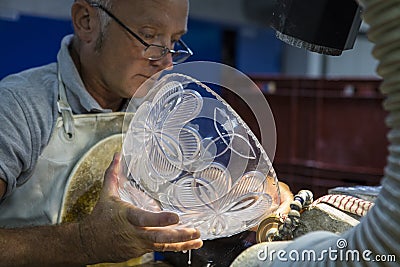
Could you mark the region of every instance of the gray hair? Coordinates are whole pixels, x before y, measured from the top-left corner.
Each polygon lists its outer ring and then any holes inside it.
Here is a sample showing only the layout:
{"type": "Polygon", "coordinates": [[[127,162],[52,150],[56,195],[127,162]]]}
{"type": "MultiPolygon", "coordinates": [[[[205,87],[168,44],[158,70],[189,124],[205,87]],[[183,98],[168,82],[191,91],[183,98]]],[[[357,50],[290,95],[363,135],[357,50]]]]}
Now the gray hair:
{"type": "MultiPolygon", "coordinates": [[[[100,22],[100,33],[98,38],[96,41],[95,52],[99,52],[102,47],[109,23],[110,23],[111,19],[107,14],[100,9],[97,10],[100,22]]],[[[96,2],[100,4],[106,8],[107,10],[111,10],[113,0],[98,0],[94,2],[96,2]]]]}

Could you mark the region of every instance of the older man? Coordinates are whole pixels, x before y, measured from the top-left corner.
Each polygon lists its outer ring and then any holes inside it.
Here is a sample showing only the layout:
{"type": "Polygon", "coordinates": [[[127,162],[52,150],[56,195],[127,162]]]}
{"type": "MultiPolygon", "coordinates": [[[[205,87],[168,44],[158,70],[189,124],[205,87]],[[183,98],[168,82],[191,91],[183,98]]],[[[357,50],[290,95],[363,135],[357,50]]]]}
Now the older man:
{"type": "MultiPolygon", "coordinates": [[[[72,6],[72,20],[75,34],[63,39],[56,63],[8,76],[0,82],[0,126],[0,266],[77,266],[102,262],[117,262],[140,256],[149,251],[178,251],[200,248],[202,244],[199,231],[195,229],[172,229],[165,226],[177,223],[179,219],[177,215],[169,212],[151,213],[121,201],[117,192],[117,180],[120,157],[116,155],[106,173],[100,197],[92,213],[80,222],[59,224],[63,196],[69,174],[79,159],[93,145],[104,138],[121,131],[120,125],[126,105],[132,95],[141,96],[147,92],[136,92],[142,83],[156,73],[188,58],[192,53],[180,38],[187,30],[188,0],[102,0],[94,1],[76,0],[72,6]]],[[[288,196],[286,203],[291,199],[287,187],[283,196],[288,196]]]]}

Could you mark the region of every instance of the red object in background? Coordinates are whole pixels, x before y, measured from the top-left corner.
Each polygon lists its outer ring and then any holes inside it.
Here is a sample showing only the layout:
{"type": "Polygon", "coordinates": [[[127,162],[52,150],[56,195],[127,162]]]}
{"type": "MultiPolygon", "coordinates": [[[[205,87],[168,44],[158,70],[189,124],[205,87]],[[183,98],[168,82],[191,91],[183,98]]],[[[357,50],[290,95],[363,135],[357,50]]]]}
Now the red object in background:
{"type": "MultiPolygon", "coordinates": [[[[316,197],[326,194],[328,189],[338,186],[367,185],[378,185],[383,175],[383,169],[386,164],[388,142],[386,138],[388,130],[384,122],[387,112],[383,110],[382,103],[384,98],[379,90],[380,80],[376,79],[323,79],[272,77],[251,77],[263,92],[270,106],[274,116],[277,130],[277,149],[273,164],[279,179],[289,184],[292,190],[296,191],[306,188],[312,190],[316,197]]],[[[222,95],[241,116],[259,137],[258,125],[253,115],[249,109],[241,100],[224,90],[222,95]]]]}

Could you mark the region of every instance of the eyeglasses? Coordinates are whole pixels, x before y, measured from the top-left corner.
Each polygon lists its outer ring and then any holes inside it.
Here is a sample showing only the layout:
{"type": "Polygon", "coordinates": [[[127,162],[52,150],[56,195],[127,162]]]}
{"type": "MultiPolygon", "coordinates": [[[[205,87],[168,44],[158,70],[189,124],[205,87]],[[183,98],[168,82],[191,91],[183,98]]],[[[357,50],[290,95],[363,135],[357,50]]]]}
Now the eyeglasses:
{"type": "Polygon", "coordinates": [[[149,44],[141,38],[123,23],[114,15],[102,5],[94,2],[88,2],[92,7],[99,8],[103,11],[109,16],[113,19],[132,36],[145,46],[143,53],[143,57],[147,58],[148,60],[153,61],[159,60],[165,56],[169,53],[173,54],[172,55],[173,64],[183,63],[187,59],[194,54],[189,47],[180,39],[175,43],[175,49],[170,49],[164,46],[153,44],[149,44]]]}

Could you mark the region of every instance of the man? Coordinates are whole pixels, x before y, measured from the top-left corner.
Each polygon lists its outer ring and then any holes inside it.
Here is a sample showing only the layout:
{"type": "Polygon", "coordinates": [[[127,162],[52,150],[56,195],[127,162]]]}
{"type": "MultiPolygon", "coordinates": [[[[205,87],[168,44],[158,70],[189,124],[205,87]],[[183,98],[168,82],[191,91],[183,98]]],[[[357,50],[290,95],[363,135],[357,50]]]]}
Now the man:
{"type": "Polygon", "coordinates": [[[178,215],[168,212],[150,213],[121,201],[117,191],[117,179],[120,156],[116,155],[106,173],[100,197],[92,213],[79,223],[58,224],[63,190],[66,186],[66,180],[73,166],[86,150],[97,141],[120,130],[107,127],[98,134],[102,121],[119,120],[118,111],[123,111],[129,98],[133,96],[141,84],[154,74],[184,60],[190,55],[190,51],[180,39],[187,30],[188,0],[137,0],[133,1],[111,0],[86,1],[75,0],[71,12],[75,35],[63,39],[57,62],[49,65],[6,77],[0,84],[1,96],[0,117],[0,227],[0,266],[77,266],[102,262],[121,262],[151,251],[176,251],[196,249],[202,246],[199,232],[194,229],[171,229],[163,226],[178,223],[178,215]],[[175,45],[182,46],[181,52],[174,52],[175,45]]]}

